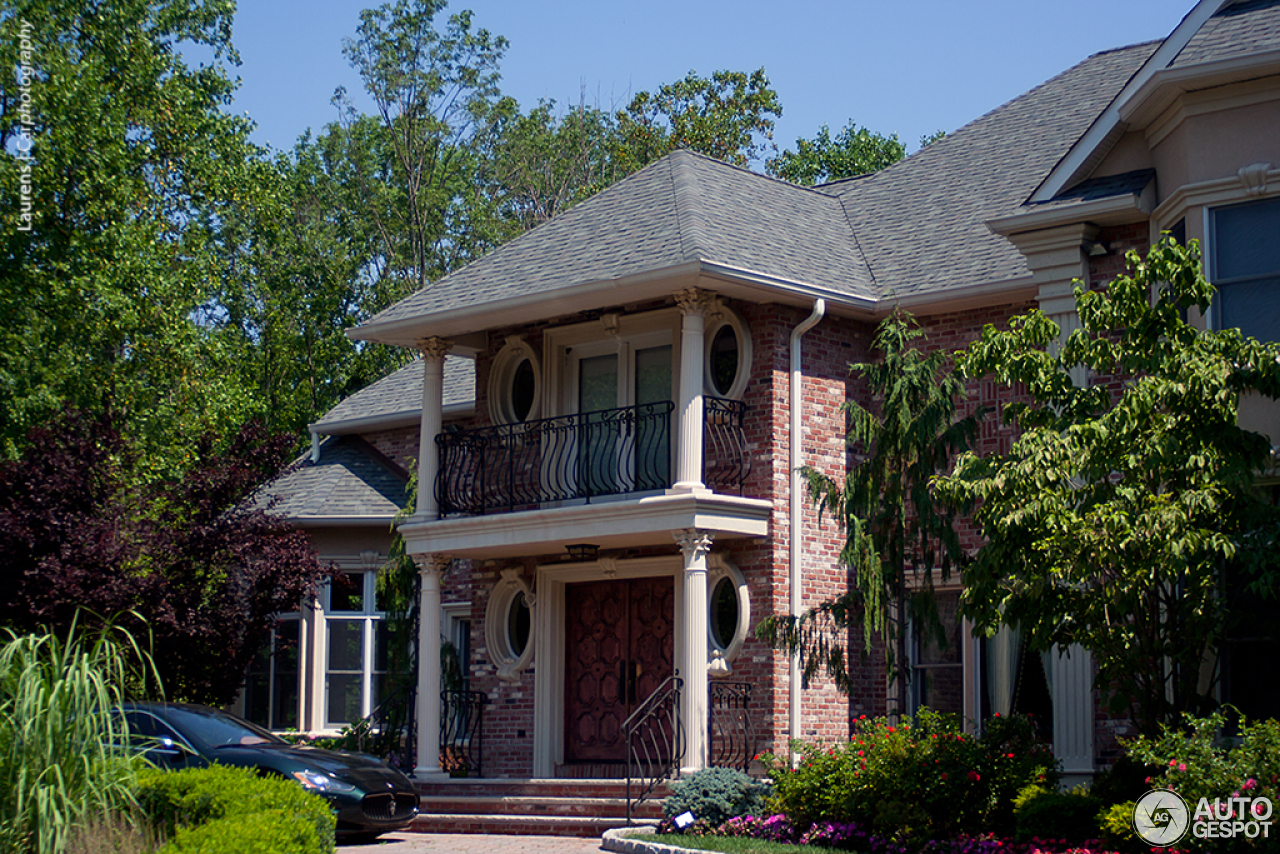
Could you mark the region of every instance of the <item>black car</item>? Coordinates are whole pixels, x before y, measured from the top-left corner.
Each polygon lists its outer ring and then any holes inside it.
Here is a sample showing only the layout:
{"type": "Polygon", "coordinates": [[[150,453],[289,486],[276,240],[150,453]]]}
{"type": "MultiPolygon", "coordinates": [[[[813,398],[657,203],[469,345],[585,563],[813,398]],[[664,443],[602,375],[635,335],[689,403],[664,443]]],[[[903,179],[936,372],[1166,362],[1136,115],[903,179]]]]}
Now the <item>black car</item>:
{"type": "Polygon", "coordinates": [[[296,780],[303,787],[328,799],[337,819],[337,835],[369,837],[406,827],[418,813],[419,797],[408,777],[373,756],[294,745],[257,726],[227,712],[194,704],[128,703],[121,710],[129,726],[130,743],[145,746],[145,754],[153,763],[166,768],[200,767],[213,763],[252,768],[259,772],[296,780]]]}

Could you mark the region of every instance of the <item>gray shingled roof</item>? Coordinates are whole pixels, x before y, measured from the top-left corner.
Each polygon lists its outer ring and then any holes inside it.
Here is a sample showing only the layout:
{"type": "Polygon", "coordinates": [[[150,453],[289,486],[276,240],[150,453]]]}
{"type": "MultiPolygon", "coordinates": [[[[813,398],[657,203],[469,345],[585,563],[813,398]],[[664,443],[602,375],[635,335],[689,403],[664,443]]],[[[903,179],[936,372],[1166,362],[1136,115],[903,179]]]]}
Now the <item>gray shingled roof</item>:
{"type": "Polygon", "coordinates": [[[882,298],[904,297],[1017,278],[1027,274],[1024,258],[1009,241],[988,231],[984,221],[1015,212],[1157,47],[1156,42],[1099,53],[890,168],[863,178],[827,185],[826,189],[841,196],[882,298]]]}
{"type": "Polygon", "coordinates": [[[373,517],[380,524],[391,519],[403,506],[407,498],[408,474],[362,439],[352,436],[329,438],[320,444],[320,461],[313,463],[308,457],[264,487],[255,498],[253,506],[290,519],[373,517]]]}
{"type": "Polygon", "coordinates": [[[769,178],[685,151],[677,151],[373,317],[370,325],[556,291],[584,283],[606,281],[699,260],[824,286],[858,296],[872,295],[870,279],[839,202],[830,195],[769,178]]]}
{"type": "Polygon", "coordinates": [[[1227,7],[1215,13],[1191,39],[1170,65],[1175,68],[1231,58],[1280,48],[1280,0],[1248,0],[1227,7]]]}
{"type": "MultiPolygon", "coordinates": [[[[340,402],[311,427],[314,432],[327,436],[331,430],[340,429],[343,422],[376,418],[392,420],[399,416],[407,421],[416,419],[421,411],[423,372],[423,362],[419,357],[400,369],[340,402]]],[[[444,407],[474,405],[475,396],[475,362],[468,357],[446,356],[444,367],[444,407]]]]}

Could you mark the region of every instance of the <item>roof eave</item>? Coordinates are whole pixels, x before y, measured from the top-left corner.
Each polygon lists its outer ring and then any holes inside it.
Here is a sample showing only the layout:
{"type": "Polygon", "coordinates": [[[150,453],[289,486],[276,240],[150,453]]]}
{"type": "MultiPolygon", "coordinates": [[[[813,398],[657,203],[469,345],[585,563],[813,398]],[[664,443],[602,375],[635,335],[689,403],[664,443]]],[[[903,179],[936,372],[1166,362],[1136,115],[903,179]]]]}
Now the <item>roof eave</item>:
{"type": "Polygon", "coordinates": [[[998,235],[1008,237],[1013,234],[1045,229],[1082,222],[1089,222],[1101,225],[1118,225],[1149,217],[1152,209],[1151,200],[1148,193],[1127,193],[1088,202],[1042,209],[1038,208],[1023,210],[1011,215],[987,220],[985,224],[989,230],[998,235]]]}
{"type": "MultiPolygon", "coordinates": [[[[409,410],[401,410],[394,413],[336,420],[328,422],[322,421],[308,425],[309,432],[314,435],[329,436],[364,433],[372,429],[391,429],[419,425],[421,420],[421,408],[409,410]]],[[[443,407],[442,416],[447,419],[467,417],[475,413],[475,403],[474,399],[465,403],[450,404],[443,407]]]]}
{"type": "Polygon", "coordinates": [[[1280,49],[1182,67],[1164,69],[1154,74],[1119,106],[1119,114],[1122,121],[1134,127],[1145,127],[1155,120],[1181,96],[1193,91],[1280,74],[1280,49]]]}
{"type": "Polygon", "coordinates": [[[391,527],[395,520],[395,514],[381,514],[383,515],[339,516],[317,515],[284,515],[285,520],[301,528],[342,527],[380,527],[389,532],[391,527]]]}
{"type": "Polygon", "coordinates": [[[712,261],[698,260],[647,271],[629,276],[578,283],[519,299],[505,300],[500,304],[487,303],[384,323],[366,324],[346,331],[350,338],[407,347],[428,336],[450,337],[498,327],[515,326],[582,312],[669,296],[680,288],[680,279],[692,281],[701,276],[720,279],[731,285],[725,294],[753,301],[764,301],[769,298],[805,305],[818,297],[853,312],[875,313],[877,301],[872,297],[859,296],[831,286],[808,283],[712,261]]]}

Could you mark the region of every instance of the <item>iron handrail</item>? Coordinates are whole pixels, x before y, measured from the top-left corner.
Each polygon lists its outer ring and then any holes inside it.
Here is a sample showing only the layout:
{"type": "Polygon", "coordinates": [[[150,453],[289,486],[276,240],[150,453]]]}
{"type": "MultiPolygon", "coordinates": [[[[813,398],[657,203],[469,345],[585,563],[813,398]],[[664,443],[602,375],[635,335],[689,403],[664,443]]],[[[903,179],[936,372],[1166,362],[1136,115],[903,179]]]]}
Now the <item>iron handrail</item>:
{"type": "Polygon", "coordinates": [[[482,775],[482,754],[484,706],[489,703],[487,695],[475,691],[441,690],[440,740],[439,744],[441,767],[453,774],[482,775]]]}
{"type": "Polygon", "coordinates": [[[659,784],[673,776],[678,776],[685,749],[685,734],[681,703],[683,683],[677,672],[662,682],[632,713],[623,724],[626,750],[626,809],[627,825],[631,825],[634,808],[653,794],[659,784]],[[633,778],[641,785],[638,795],[633,799],[632,793],[633,778]]]}
{"type": "Polygon", "coordinates": [[[752,685],[748,683],[715,680],[709,684],[708,725],[708,741],[709,765],[717,767],[732,767],[747,772],[754,755],[754,734],[750,712],[752,685]]]}

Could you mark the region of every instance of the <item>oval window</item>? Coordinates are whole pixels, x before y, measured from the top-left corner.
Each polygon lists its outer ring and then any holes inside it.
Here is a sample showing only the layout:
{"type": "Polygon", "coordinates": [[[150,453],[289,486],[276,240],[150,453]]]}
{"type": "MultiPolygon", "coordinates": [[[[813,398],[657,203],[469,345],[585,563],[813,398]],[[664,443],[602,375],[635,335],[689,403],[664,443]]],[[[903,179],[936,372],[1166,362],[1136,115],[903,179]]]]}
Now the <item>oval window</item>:
{"type": "Polygon", "coordinates": [[[724,576],[719,579],[713,591],[710,604],[711,608],[710,622],[714,643],[723,651],[728,650],[734,639],[738,629],[740,614],[737,585],[731,577],[724,576]]]}
{"type": "Polygon", "coordinates": [[[713,339],[710,352],[710,377],[714,391],[720,396],[727,397],[734,385],[738,375],[740,356],[737,332],[731,324],[726,323],[719,328],[713,339]]]}
{"type": "Polygon", "coordinates": [[[512,411],[517,421],[524,422],[528,417],[533,407],[536,391],[536,383],[533,365],[529,359],[523,359],[514,370],[511,381],[510,396],[512,411]]]}
{"type": "Polygon", "coordinates": [[[523,654],[528,645],[531,628],[531,612],[524,593],[520,592],[512,598],[507,615],[507,637],[509,652],[512,658],[519,659],[523,654]]]}

